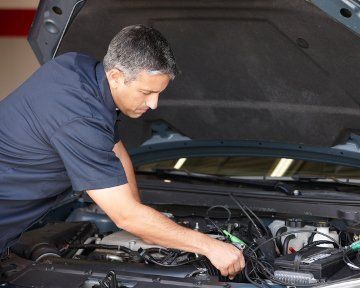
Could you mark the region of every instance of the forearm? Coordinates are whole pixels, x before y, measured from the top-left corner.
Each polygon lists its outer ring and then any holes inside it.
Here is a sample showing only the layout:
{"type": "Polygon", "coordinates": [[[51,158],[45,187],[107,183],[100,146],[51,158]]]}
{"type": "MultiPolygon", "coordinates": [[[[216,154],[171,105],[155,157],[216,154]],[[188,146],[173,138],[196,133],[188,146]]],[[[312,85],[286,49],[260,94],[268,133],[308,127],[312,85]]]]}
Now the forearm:
{"type": "Polygon", "coordinates": [[[177,224],[159,212],[147,206],[139,204],[131,210],[135,213],[129,213],[126,218],[122,219],[118,226],[142,238],[146,241],[165,247],[188,251],[195,253],[206,255],[207,252],[214,240],[206,235],[183,227],[177,224]]]}

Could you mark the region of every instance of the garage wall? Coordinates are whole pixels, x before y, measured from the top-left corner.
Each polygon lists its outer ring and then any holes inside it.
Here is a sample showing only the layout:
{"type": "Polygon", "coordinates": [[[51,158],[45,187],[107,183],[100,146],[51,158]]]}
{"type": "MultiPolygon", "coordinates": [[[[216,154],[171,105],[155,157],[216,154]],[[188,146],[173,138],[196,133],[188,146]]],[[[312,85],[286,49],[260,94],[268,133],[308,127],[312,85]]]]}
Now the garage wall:
{"type": "Polygon", "coordinates": [[[38,4],[38,0],[0,0],[0,68],[0,100],[7,96],[10,93],[32,74],[39,66],[35,56],[32,51],[27,41],[26,36],[31,20],[29,22],[29,11],[34,11],[38,4]]]}
{"type": "Polygon", "coordinates": [[[36,59],[29,45],[26,40],[20,38],[6,37],[0,37],[0,61],[1,65],[0,72],[0,100],[6,96],[10,93],[32,74],[39,66],[39,64],[36,59]]]}

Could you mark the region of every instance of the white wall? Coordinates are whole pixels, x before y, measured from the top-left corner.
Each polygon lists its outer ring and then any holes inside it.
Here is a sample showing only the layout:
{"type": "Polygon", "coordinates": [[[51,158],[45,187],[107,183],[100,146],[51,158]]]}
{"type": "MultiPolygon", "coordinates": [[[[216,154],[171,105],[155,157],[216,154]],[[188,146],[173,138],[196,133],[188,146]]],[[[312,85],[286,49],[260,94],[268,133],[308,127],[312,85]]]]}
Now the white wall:
{"type": "Polygon", "coordinates": [[[3,9],[36,9],[37,6],[39,2],[39,0],[0,0],[0,8],[3,9]]]}
{"type": "MultiPolygon", "coordinates": [[[[0,36],[0,100],[5,97],[15,89],[35,71],[39,66],[35,56],[32,51],[27,41],[26,37],[6,37],[0,36]]],[[[36,9],[38,4],[39,0],[0,0],[0,9],[36,9]]]]}
{"type": "Polygon", "coordinates": [[[39,66],[38,62],[26,39],[22,37],[0,37],[0,99],[5,97],[15,89],[29,77],[39,66]]]}

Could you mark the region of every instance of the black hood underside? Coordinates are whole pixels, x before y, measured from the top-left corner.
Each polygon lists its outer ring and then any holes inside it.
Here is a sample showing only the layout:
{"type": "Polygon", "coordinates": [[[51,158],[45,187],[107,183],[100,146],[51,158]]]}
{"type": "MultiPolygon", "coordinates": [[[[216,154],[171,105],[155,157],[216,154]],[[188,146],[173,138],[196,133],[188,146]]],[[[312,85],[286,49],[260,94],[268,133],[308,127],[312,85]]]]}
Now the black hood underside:
{"type": "MultiPolygon", "coordinates": [[[[344,140],[349,134],[360,129],[359,89],[360,77],[360,47],[359,36],[331,18],[309,1],[299,0],[189,1],[145,1],[87,0],[68,28],[55,55],[71,51],[78,51],[102,59],[113,36],[125,26],[140,23],[156,28],[167,38],[173,49],[181,73],[160,97],[159,108],[136,120],[124,117],[121,132],[123,140],[128,147],[135,147],[151,136],[151,123],[158,121],[165,122],[176,131],[193,139],[227,139],[271,141],[330,147],[344,140]]],[[[43,11],[54,5],[61,7],[63,1],[51,1],[39,4],[39,11],[31,32],[30,41],[34,47],[34,40],[40,33],[47,14],[43,11]]],[[[52,16],[48,17],[65,17],[65,14],[52,16]]]]}

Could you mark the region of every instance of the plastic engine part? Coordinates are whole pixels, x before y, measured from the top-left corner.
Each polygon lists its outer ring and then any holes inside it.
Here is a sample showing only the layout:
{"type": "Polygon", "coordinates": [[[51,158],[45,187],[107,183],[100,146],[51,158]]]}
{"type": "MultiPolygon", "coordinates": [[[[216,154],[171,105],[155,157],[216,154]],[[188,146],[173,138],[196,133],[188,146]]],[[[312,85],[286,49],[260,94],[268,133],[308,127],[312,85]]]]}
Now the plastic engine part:
{"type": "Polygon", "coordinates": [[[311,273],[304,273],[292,271],[276,270],[274,273],[275,279],[282,282],[287,283],[290,285],[299,285],[314,284],[318,282],[314,277],[315,276],[311,273]]]}
{"type": "Polygon", "coordinates": [[[110,218],[96,205],[92,205],[88,207],[75,209],[69,216],[66,220],[66,222],[81,222],[88,221],[94,223],[97,227],[99,231],[99,233],[105,233],[117,231],[119,230],[110,218]]]}
{"type": "Polygon", "coordinates": [[[72,244],[81,243],[96,232],[97,234],[97,229],[94,224],[88,222],[72,223],[57,222],[53,223],[49,223],[43,227],[25,232],[18,241],[10,250],[21,257],[32,260],[37,261],[41,259],[45,256],[62,256],[60,251],[65,245],[72,244]]]}

